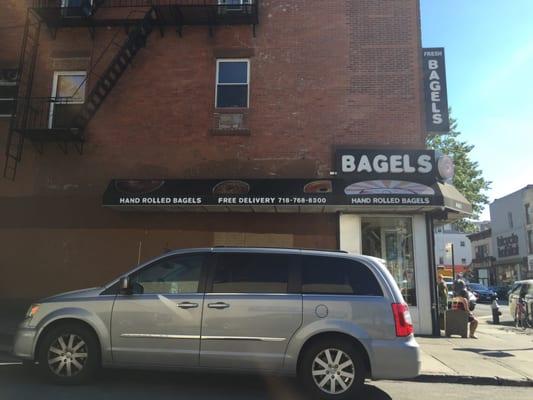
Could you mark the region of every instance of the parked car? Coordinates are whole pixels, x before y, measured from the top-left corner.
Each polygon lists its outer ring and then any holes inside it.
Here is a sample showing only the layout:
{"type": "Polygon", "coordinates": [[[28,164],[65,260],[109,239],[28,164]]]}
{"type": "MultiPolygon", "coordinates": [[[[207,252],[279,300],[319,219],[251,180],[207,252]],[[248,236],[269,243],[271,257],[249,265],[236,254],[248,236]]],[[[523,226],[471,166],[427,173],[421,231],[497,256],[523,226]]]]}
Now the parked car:
{"type": "Polygon", "coordinates": [[[493,296],[494,296],[498,295],[492,290],[479,283],[473,283],[471,282],[467,284],[467,289],[475,294],[478,302],[480,303],[484,302],[488,303],[492,302],[493,296]]]}
{"type": "Polygon", "coordinates": [[[511,290],[512,286],[489,286],[488,288],[496,293],[499,300],[506,300],[508,299],[509,291],[511,290]]]}
{"type": "Polygon", "coordinates": [[[515,319],[516,307],[518,300],[520,297],[524,299],[526,303],[526,309],[528,313],[530,320],[533,320],[533,280],[524,280],[522,281],[516,281],[513,285],[511,290],[509,293],[509,307],[510,313],[512,318],[515,319]]]}
{"type": "Polygon", "coordinates": [[[419,347],[414,337],[411,316],[398,287],[381,259],[338,252],[278,249],[212,248],[173,251],[144,264],[102,287],[76,291],[47,298],[31,306],[16,335],[13,353],[24,359],[39,362],[39,367],[53,382],[76,383],[86,381],[98,367],[115,367],[226,370],[297,375],[315,396],[330,399],[350,397],[360,389],[365,378],[378,379],[410,378],[418,375],[420,368],[419,347]]]}

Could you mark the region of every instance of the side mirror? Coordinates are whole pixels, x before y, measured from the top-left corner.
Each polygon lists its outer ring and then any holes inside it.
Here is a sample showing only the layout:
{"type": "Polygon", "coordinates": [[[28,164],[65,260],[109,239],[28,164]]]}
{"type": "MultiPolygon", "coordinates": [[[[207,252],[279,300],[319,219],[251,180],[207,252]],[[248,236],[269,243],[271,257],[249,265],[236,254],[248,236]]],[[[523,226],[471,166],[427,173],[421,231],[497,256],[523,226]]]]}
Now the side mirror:
{"type": "Polygon", "coordinates": [[[129,276],[124,276],[120,278],[119,283],[119,293],[122,294],[131,294],[131,289],[129,276]]]}

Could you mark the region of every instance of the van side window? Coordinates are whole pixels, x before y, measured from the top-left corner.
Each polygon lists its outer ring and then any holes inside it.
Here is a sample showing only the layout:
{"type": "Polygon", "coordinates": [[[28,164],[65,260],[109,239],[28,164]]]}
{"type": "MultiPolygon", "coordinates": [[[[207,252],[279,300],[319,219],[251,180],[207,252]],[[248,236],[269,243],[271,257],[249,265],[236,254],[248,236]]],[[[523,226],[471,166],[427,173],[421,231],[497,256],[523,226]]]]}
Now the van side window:
{"type": "Polygon", "coordinates": [[[129,276],[136,294],[168,294],[197,293],[201,277],[202,266],[205,258],[204,254],[194,254],[190,255],[180,255],[159,260],[129,276]]]}
{"type": "Polygon", "coordinates": [[[372,272],[364,265],[356,261],[342,258],[330,257],[304,256],[302,268],[302,293],[307,294],[334,294],[349,295],[372,296],[383,296],[382,290],[377,280],[372,272]]]}
{"type": "Polygon", "coordinates": [[[251,253],[219,253],[217,256],[217,262],[212,289],[212,293],[287,293],[288,289],[289,271],[290,263],[294,256],[281,254],[251,253]]]}

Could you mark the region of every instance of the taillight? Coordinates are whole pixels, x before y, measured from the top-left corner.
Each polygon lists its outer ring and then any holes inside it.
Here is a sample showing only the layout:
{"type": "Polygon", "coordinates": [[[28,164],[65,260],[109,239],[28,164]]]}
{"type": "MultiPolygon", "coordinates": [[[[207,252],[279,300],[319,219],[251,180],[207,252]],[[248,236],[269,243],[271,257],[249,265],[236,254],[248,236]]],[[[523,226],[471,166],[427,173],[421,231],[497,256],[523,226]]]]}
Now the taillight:
{"type": "Polygon", "coordinates": [[[411,317],[408,306],[402,303],[393,303],[392,308],[395,322],[396,334],[397,337],[404,337],[408,336],[413,333],[413,326],[411,317]]]}

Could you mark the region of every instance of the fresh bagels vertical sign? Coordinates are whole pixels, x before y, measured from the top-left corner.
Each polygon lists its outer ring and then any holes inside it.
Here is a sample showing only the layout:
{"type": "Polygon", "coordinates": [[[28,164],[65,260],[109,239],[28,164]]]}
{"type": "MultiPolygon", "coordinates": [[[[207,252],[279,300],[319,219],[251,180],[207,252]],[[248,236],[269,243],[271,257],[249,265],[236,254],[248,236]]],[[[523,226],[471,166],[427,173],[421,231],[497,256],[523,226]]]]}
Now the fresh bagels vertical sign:
{"type": "Polygon", "coordinates": [[[444,48],[423,48],[423,55],[424,85],[425,99],[426,121],[426,129],[428,133],[445,133],[449,132],[449,120],[446,83],[445,62],[444,48]]]}

